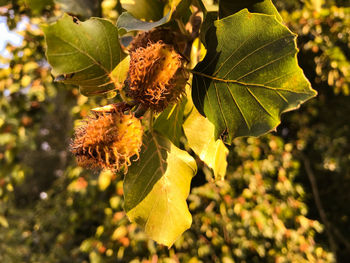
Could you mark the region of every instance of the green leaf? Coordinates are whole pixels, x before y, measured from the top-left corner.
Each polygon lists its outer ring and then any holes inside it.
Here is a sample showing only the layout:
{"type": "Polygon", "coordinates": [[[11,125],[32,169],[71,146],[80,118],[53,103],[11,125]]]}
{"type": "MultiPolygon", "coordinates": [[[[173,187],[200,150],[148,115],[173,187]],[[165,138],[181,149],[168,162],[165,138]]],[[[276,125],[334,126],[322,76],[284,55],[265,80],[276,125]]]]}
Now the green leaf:
{"type": "Polygon", "coordinates": [[[229,152],[225,145],[220,139],[216,140],[214,134],[215,136],[215,127],[208,119],[204,117],[193,107],[191,112],[185,121],[183,127],[187,140],[188,145],[205,164],[213,170],[216,179],[223,179],[226,173],[227,163],[226,159],[229,152]]]}
{"type": "MultiPolygon", "coordinates": [[[[186,2],[182,0],[168,0],[166,6],[165,4],[165,8],[166,12],[175,10],[178,5],[182,2],[186,2]]],[[[188,0],[185,1],[188,2],[188,0]]]]}
{"type": "Polygon", "coordinates": [[[143,2],[143,1],[137,3],[137,8],[131,8],[130,5],[128,6],[123,5],[128,12],[124,12],[118,19],[117,24],[118,29],[122,31],[121,34],[126,33],[121,30],[127,31],[125,32],[136,31],[148,31],[154,28],[162,25],[170,21],[171,17],[173,13],[176,9],[179,4],[182,10],[185,10],[187,0],[170,0],[166,6],[162,5],[157,0],[143,2]],[[159,8],[161,8],[161,15],[163,12],[163,8],[166,13],[164,17],[155,14],[155,13],[151,16],[152,12],[140,13],[142,8],[152,10],[153,12],[159,13],[159,8]]]}
{"type": "Polygon", "coordinates": [[[186,105],[187,99],[183,97],[182,101],[177,103],[178,104],[168,106],[157,118],[154,124],[154,129],[161,133],[171,141],[175,145],[179,147],[180,139],[183,134],[182,127],[184,120],[184,109],[186,105]]]}
{"type": "Polygon", "coordinates": [[[206,35],[209,29],[213,27],[214,21],[216,21],[218,18],[218,12],[214,11],[212,12],[207,12],[205,16],[204,20],[201,27],[200,34],[200,39],[204,46],[206,47],[208,46],[206,40],[206,35]]]}
{"type": "Polygon", "coordinates": [[[195,5],[199,7],[202,10],[205,16],[206,11],[207,12],[218,12],[218,1],[208,0],[194,0],[195,5]]]}
{"type": "Polygon", "coordinates": [[[89,18],[93,16],[101,16],[100,11],[101,0],[56,0],[54,1],[60,4],[61,4],[61,9],[65,12],[72,14],[81,16],[85,18],[89,18]]]}
{"type": "Polygon", "coordinates": [[[120,0],[121,4],[124,9],[135,18],[140,19],[142,19],[148,21],[156,21],[162,18],[163,16],[163,12],[164,4],[159,0],[139,0],[135,1],[125,0],[120,0]]]}
{"type": "Polygon", "coordinates": [[[183,232],[191,226],[192,218],[187,206],[186,199],[189,193],[191,180],[196,172],[196,164],[194,159],[186,152],[179,149],[168,140],[159,134],[154,133],[147,135],[144,139],[145,144],[141,153],[139,162],[133,164],[125,177],[124,185],[125,210],[131,222],[135,222],[144,228],[147,235],[159,243],[166,245],[170,247],[183,232]]]}
{"type": "MultiPolygon", "coordinates": [[[[25,4],[29,6],[33,15],[41,15],[42,12],[45,8],[50,7],[53,5],[53,0],[25,0],[25,4]]],[[[0,6],[2,5],[0,2],[0,6]]],[[[8,0],[7,3],[9,2],[8,0]]]]}
{"type": "Polygon", "coordinates": [[[220,18],[223,18],[231,15],[240,11],[245,8],[247,8],[250,12],[255,13],[261,13],[271,15],[275,15],[278,20],[282,22],[282,18],[277,10],[271,0],[250,0],[240,1],[224,0],[220,0],[219,5],[219,12],[220,18]]]}
{"type": "Polygon", "coordinates": [[[118,37],[118,32],[116,27],[110,22],[106,20],[98,18],[92,18],[84,22],[80,22],[65,14],[60,20],[53,24],[43,27],[47,45],[47,50],[46,54],[48,61],[53,68],[52,73],[58,81],[62,81],[67,84],[79,85],[83,94],[88,96],[104,93],[115,89],[114,83],[111,79],[110,74],[113,70],[123,58],[125,56],[122,52],[118,37]]]}
{"type": "Polygon", "coordinates": [[[165,7],[164,11],[174,11],[172,19],[178,19],[182,21],[185,25],[188,22],[192,14],[192,13],[190,8],[192,0],[183,0],[179,1],[178,0],[174,1],[171,1],[167,4],[169,5],[165,7]]]}
{"type": "Polygon", "coordinates": [[[110,76],[116,88],[119,89],[121,88],[124,82],[127,77],[128,69],[129,71],[130,60],[130,56],[127,56],[120,62],[110,74],[110,76]]]}
{"type": "Polygon", "coordinates": [[[159,20],[155,22],[149,22],[140,20],[132,16],[130,13],[125,12],[118,18],[117,25],[118,29],[123,29],[127,32],[140,30],[145,31],[151,30],[152,28],[157,27],[166,23],[170,20],[171,14],[171,12],[168,12],[168,14],[159,20]]]}
{"type": "Polygon", "coordinates": [[[215,29],[208,32],[207,40],[210,39],[208,51],[204,60],[196,66],[194,70],[192,95],[194,103],[201,114],[206,116],[215,126],[215,137],[222,136],[227,143],[231,143],[234,137],[241,136],[258,136],[274,129],[280,122],[280,114],[286,111],[294,109],[304,101],[316,95],[316,91],[312,90],[310,84],[305,77],[297,62],[295,36],[273,16],[261,14],[252,14],[245,9],[234,15],[215,22],[215,29]]]}

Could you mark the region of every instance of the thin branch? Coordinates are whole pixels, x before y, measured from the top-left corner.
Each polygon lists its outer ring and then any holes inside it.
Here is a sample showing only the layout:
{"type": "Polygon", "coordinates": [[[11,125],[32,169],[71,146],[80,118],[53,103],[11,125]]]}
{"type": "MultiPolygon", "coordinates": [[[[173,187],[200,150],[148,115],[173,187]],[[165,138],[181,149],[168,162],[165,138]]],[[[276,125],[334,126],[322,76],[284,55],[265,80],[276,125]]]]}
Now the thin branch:
{"type": "Polygon", "coordinates": [[[324,224],[327,236],[329,241],[330,247],[334,255],[336,256],[337,249],[337,245],[331,230],[332,227],[330,222],[328,221],[327,216],[323,207],[319,193],[315,175],[314,174],[309,160],[305,155],[301,153],[301,155],[304,165],[306,173],[310,182],[313,194],[314,200],[323,224],[324,224]]]}
{"type": "Polygon", "coordinates": [[[335,235],[345,246],[348,252],[349,251],[350,253],[350,243],[342,234],[339,230],[338,228],[337,228],[333,225],[331,225],[331,229],[332,229],[335,235]]]}

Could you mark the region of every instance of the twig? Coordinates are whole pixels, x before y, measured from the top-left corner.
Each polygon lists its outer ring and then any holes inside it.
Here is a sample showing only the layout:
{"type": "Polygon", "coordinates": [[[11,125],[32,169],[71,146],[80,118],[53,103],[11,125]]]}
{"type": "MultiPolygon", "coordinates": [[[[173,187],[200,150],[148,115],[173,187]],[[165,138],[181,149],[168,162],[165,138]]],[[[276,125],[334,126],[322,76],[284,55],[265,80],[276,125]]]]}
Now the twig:
{"type": "Polygon", "coordinates": [[[348,252],[349,251],[350,253],[350,243],[341,233],[338,228],[337,228],[333,225],[331,225],[331,230],[332,228],[333,232],[337,237],[345,246],[348,252]]]}
{"type": "Polygon", "coordinates": [[[148,108],[141,104],[137,107],[137,108],[134,113],[135,113],[135,117],[139,118],[141,117],[147,112],[148,108]]]}
{"type": "Polygon", "coordinates": [[[337,249],[337,245],[331,231],[331,223],[328,221],[327,216],[323,207],[320,197],[316,180],[315,176],[312,170],[311,165],[309,160],[305,155],[301,153],[301,156],[304,164],[305,170],[311,185],[312,190],[315,203],[319,213],[321,219],[325,227],[326,233],[329,241],[330,247],[334,255],[336,256],[337,249]]]}

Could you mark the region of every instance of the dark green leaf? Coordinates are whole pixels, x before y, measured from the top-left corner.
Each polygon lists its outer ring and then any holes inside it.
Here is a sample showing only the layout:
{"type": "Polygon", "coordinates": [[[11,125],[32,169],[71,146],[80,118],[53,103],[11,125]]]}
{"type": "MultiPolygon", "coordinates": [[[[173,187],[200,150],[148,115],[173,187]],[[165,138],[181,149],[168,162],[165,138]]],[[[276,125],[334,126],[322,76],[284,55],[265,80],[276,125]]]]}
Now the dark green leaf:
{"type": "Polygon", "coordinates": [[[275,128],[280,122],[280,113],[296,108],[304,101],[316,95],[297,63],[295,36],[273,16],[261,14],[252,14],[245,9],[234,15],[215,22],[215,30],[211,30],[207,39],[211,39],[206,57],[194,70],[193,85],[192,95],[195,105],[201,114],[205,115],[215,126],[216,137],[223,136],[227,143],[231,143],[233,138],[239,136],[257,136],[265,133],[275,128]]]}
{"type": "Polygon", "coordinates": [[[101,1],[99,0],[56,0],[54,1],[58,3],[61,5],[61,9],[65,12],[79,16],[86,18],[89,18],[93,16],[100,16],[100,9],[101,1]]]}
{"type": "Polygon", "coordinates": [[[218,18],[218,12],[214,11],[212,12],[207,12],[205,18],[201,27],[200,33],[200,37],[201,41],[206,48],[208,46],[206,40],[206,36],[209,29],[214,26],[214,20],[215,22],[218,18]]]}
{"type": "Polygon", "coordinates": [[[275,15],[278,20],[282,22],[282,19],[274,5],[271,0],[250,0],[240,1],[224,0],[220,0],[219,5],[219,11],[220,19],[238,12],[245,8],[247,8],[250,12],[255,13],[262,13],[271,15],[275,15]]]}
{"type": "Polygon", "coordinates": [[[79,85],[83,94],[88,95],[94,95],[104,93],[109,91],[115,89],[114,83],[111,79],[110,74],[113,70],[124,57],[119,42],[117,29],[113,24],[106,20],[98,18],[91,18],[85,22],[73,21],[72,17],[66,15],[54,24],[43,27],[46,39],[47,47],[47,54],[48,61],[53,68],[52,73],[57,79],[69,84],[79,85]]]}
{"type": "Polygon", "coordinates": [[[196,172],[196,164],[194,159],[186,152],[179,149],[164,137],[155,133],[146,135],[144,139],[145,144],[140,155],[140,160],[132,165],[129,169],[124,181],[125,211],[132,222],[136,222],[144,228],[146,233],[153,239],[159,243],[169,246],[171,246],[175,241],[184,231],[190,227],[192,220],[191,215],[187,206],[186,200],[189,193],[191,180],[196,172]]]}
{"type": "MultiPolygon", "coordinates": [[[[179,2],[178,3],[174,1],[172,2],[172,6],[169,7],[175,9],[176,9],[174,13],[173,18],[177,19],[181,19],[184,24],[186,24],[190,18],[192,14],[190,7],[191,3],[191,0],[183,0],[179,2]]],[[[170,10],[172,10],[171,8],[170,10]]]]}

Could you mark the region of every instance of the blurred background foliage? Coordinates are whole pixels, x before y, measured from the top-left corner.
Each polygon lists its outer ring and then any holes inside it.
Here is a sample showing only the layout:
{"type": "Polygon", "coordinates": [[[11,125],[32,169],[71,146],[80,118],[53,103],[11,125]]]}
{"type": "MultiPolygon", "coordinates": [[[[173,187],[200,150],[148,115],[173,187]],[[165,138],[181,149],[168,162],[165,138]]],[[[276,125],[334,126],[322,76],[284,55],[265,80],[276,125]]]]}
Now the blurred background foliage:
{"type": "MultiPolygon", "coordinates": [[[[228,174],[225,181],[214,181],[210,170],[198,161],[201,169],[193,180],[188,202],[193,218],[193,225],[169,250],[154,243],[135,224],[130,224],[123,211],[122,176],[108,172],[94,173],[78,168],[68,150],[75,121],[87,115],[90,108],[112,102],[108,97],[88,98],[81,95],[76,87],[68,87],[53,82],[44,54],[43,35],[39,25],[53,20],[65,11],[81,15],[82,19],[93,15],[102,16],[115,21],[127,1],[106,0],[72,1],[53,1],[20,0],[16,1],[0,1],[0,13],[10,29],[24,37],[19,46],[9,43],[0,60],[0,262],[90,262],[94,263],[111,262],[225,262],[347,262],[350,257],[350,114],[350,12],[349,1],[313,0],[274,1],[286,23],[298,35],[299,63],[319,95],[297,111],[284,114],[277,132],[258,138],[238,138],[230,149],[228,174]]],[[[207,0],[206,5],[215,9],[215,2],[207,0]]]]}

